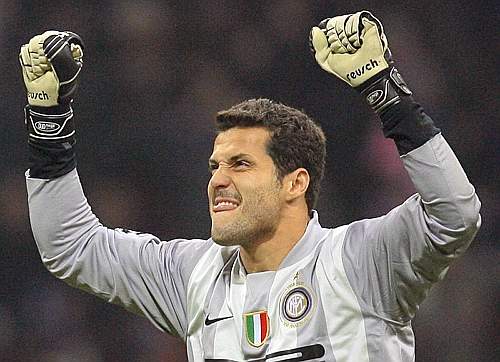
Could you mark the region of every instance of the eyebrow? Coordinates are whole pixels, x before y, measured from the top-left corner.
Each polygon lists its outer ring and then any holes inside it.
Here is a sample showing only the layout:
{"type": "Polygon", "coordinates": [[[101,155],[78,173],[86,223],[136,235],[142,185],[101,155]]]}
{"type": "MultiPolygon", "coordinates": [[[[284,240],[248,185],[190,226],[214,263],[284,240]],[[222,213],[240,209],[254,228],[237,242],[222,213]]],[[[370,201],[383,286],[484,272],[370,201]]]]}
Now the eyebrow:
{"type": "MultiPolygon", "coordinates": [[[[233,156],[229,159],[229,164],[233,163],[238,160],[244,158],[252,158],[252,156],[248,154],[244,153],[240,153],[233,156]]],[[[217,165],[219,162],[215,160],[215,159],[211,157],[208,162],[210,168],[210,166],[212,166],[217,165]]]]}

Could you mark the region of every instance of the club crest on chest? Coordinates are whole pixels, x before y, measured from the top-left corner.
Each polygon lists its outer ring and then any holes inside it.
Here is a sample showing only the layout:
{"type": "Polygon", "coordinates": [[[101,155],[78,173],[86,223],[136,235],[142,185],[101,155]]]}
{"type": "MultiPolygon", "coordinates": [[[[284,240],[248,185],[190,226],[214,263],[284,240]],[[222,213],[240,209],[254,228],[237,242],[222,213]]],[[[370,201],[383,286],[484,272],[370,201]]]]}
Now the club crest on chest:
{"type": "Polygon", "coordinates": [[[263,345],[269,337],[270,331],[270,322],[269,317],[267,311],[258,311],[256,312],[244,313],[243,316],[246,335],[247,340],[249,344],[255,347],[259,347],[263,345]]]}
{"type": "Polygon", "coordinates": [[[300,327],[310,320],[315,303],[311,289],[305,285],[306,284],[299,279],[299,273],[296,273],[291,284],[282,292],[280,299],[280,318],[284,325],[291,328],[300,327]]]}

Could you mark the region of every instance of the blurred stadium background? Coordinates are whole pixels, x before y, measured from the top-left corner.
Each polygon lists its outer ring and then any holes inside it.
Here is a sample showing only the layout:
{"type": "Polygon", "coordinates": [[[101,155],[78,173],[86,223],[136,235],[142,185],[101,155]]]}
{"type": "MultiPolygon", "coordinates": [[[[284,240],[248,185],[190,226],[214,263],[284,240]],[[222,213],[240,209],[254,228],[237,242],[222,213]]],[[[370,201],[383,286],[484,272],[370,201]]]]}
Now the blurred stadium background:
{"type": "Polygon", "coordinates": [[[398,160],[395,147],[381,136],[376,119],[355,91],[320,70],[308,52],[307,38],[310,27],[325,17],[369,8],[382,20],[398,67],[417,97],[442,130],[463,164],[483,203],[483,226],[468,253],[452,266],[445,281],[434,288],[414,322],[417,361],[492,361],[498,359],[499,244],[499,162],[498,1],[295,1],[291,0],[257,1],[228,0],[206,1],[28,1],[0,0],[0,99],[2,119],[0,168],[0,361],[186,361],[183,343],[156,330],[147,321],[69,287],[49,275],[41,263],[30,231],[24,182],[27,154],[23,117],[25,95],[17,61],[18,47],[33,35],[49,29],[71,30],[80,34],[86,43],[85,66],[74,108],[77,114],[79,167],[87,197],[104,224],[151,232],[166,240],[177,237],[208,237],[210,223],[206,205],[207,159],[211,151],[214,112],[247,98],[268,97],[305,110],[322,125],[329,139],[328,169],[318,209],[323,226],[332,226],[385,213],[414,192],[398,160]]]}

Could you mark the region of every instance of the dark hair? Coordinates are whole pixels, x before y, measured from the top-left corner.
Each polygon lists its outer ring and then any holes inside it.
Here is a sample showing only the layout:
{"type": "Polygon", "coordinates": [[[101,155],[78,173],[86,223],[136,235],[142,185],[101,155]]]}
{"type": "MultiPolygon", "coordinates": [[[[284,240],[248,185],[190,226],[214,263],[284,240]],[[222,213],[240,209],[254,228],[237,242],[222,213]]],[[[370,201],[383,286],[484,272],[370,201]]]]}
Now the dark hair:
{"type": "Polygon", "coordinates": [[[264,98],[248,100],[217,113],[215,123],[218,134],[234,127],[263,127],[270,132],[271,138],[267,145],[267,152],[276,166],[278,179],[282,181],[285,175],[301,167],[305,168],[310,176],[310,183],[305,195],[309,213],[315,206],[320,190],[320,184],[324,174],[326,151],[326,141],[322,129],[308,116],[304,112],[264,98]]]}

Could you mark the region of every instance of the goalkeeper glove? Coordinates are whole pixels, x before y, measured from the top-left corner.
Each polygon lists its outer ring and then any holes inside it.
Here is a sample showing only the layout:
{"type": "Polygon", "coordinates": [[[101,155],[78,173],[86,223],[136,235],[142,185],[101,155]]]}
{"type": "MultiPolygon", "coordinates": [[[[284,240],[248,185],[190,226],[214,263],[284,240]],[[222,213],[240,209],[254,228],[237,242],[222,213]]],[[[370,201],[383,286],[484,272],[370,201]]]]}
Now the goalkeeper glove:
{"type": "Polygon", "coordinates": [[[19,56],[23,77],[27,92],[28,102],[25,112],[26,121],[31,139],[46,140],[64,140],[74,135],[74,128],[72,119],[73,113],[71,106],[72,99],[76,92],[78,84],[78,76],[83,66],[83,42],[77,34],[70,32],[48,31],[34,37],[26,44],[22,46],[19,56]]]}
{"type": "Polygon", "coordinates": [[[380,115],[391,106],[400,102],[399,92],[408,95],[412,94],[410,90],[393,64],[391,53],[388,47],[388,43],[381,22],[368,11],[362,11],[357,13],[324,19],[317,27],[313,27],[310,34],[310,45],[318,64],[326,71],[333,74],[359,91],[366,99],[369,105],[380,115]]]}

